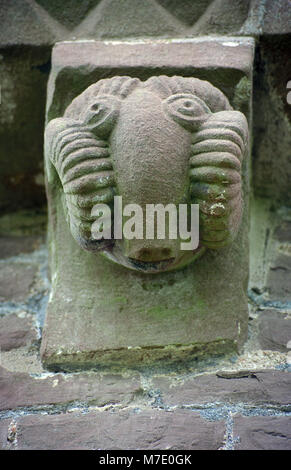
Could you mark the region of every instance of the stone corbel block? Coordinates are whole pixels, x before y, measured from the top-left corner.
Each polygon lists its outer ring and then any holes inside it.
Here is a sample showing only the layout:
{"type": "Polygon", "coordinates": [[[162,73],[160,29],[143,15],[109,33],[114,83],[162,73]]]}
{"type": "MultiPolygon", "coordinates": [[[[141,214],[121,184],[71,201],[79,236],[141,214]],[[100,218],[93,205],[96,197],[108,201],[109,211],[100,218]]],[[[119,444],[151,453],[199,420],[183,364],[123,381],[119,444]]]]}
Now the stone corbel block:
{"type": "Polygon", "coordinates": [[[52,70],[48,87],[45,150],[49,220],[49,233],[52,291],[48,305],[41,351],[43,363],[49,368],[66,370],[107,365],[144,365],[159,361],[190,360],[202,354],[239,351],[247,337],[248,223],[249,172],[249,126],[251,122],[251,91],[254,44],[250,38],[210,38],[208,39],[113,42],[83,41],[57,43],[53,51],[52,70]],[[116,196],[122,197],[123,206],[137,203],[143,216],[146,212],[146,204],[179,205],[199,204],[199,244],[190,250],[181,249],[181,238],[149,239],[118,239],[108,236],[99,240],[92,229],[98,220],[95,204],[107,204],[111,211],[109,235],[117,225],[116,196]]]}

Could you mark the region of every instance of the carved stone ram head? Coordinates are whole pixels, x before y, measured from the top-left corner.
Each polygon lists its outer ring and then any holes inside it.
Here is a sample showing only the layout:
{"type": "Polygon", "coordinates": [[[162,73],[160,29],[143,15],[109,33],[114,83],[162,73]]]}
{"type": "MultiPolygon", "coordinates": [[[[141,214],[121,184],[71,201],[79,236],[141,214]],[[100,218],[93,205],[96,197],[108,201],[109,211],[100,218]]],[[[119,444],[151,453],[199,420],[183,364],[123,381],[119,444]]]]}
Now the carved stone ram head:
{"type": "Polygon", "coordinates": [[[233,240],[239,228],[242,210],[241,164],[248,145],[248,128],[246,118],[242,113],[233,110],[224,94],[208,82],[193,78],[158,76],[143,82],[136,78],[123,76],[98,81],[73,100],[66,110],[63,117],[52,120],[47,126],[45,136],[45,148],[48,182],[53,185],[57,184],[62,192],[65,211],[72,235],[83,248],[90,251],[100,251],[112,260],[131,268],[146,272],[166,271],[181,267],[198,257],[207,249],[219,249],[233,240]],[[137,203],[143,208],[148,204],[199,204],[200,218],[200,239],[198,248],[190,252],[179,250],[179,240],[96,240],[92,238],[91,229],[95,219],[92,215],[92,207],[98,203],[112,204],[114,195],[121,195],[124,204],[137,203]]]}

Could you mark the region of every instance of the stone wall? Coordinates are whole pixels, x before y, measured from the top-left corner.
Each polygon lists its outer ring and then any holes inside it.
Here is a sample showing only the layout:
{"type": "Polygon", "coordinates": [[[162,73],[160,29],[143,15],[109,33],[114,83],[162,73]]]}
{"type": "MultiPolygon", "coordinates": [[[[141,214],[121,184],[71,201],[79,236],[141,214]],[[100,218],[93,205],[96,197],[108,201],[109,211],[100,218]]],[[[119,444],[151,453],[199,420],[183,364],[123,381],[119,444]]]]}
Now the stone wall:
{"type": "Polygon", "coordinates": [[[291,8],[288,0],[102,0],[87,0],[80,2],[69,0],[0,0],[0,49],[1,91],[0,120],[0,346],[0,448],[7,449],[246,449],[291,449],[290,414],[290,377],[291,301],[290,278],[291,265],[290,158],[290,135],[291,107],[287,102],[287,83],[291,78],[290,50],[291,8]],[[104,369],[73,373],[48,372],[43,369],[39,357],[43,321],[50,288],[45,240],[45,195],[43,179],[43,134],[47,80],[49,75],[51,47],[56,41],[77,39],[194,37],[198,35],[243,35],[256,37],[256,50],[253,111],[253,135],[252,176],[254,196],[251,208],[249,307],[249,337],[241,355],[218,356],[176,364],[169,368],[104,369]]]}
{"type": "Polygon", "coordinates": [[[287,181],[290,176],[290,107],[287,103],[287,83],[290,78],[289,54],[291,14],[289,0],[190,0],[89,0],[78,2],[71,0],[0,0],[0,19],[1,23],[0,40],[1,99],[0,114],[1,129],[0,134],[1,175],[0,184],[0,209],[6,212],[17,209],[45,205],[45,199],[42,175],[43,167],[42,142],[45,111],[45,90],[50,68],[50,52],[53,44],[60,40],[83,39],[169,37],[194,37],[198,35],[251,35],[257,39],[257,52],[254,88],[254,149],[253,178],[255,191],[260,195],[268,196],[285,204],[290,198],[290,186],[287,181]],[[274,148],[278,141],[279,147],[274,148]],[[256,114],[261,118],[256,120],[256,114]]]}

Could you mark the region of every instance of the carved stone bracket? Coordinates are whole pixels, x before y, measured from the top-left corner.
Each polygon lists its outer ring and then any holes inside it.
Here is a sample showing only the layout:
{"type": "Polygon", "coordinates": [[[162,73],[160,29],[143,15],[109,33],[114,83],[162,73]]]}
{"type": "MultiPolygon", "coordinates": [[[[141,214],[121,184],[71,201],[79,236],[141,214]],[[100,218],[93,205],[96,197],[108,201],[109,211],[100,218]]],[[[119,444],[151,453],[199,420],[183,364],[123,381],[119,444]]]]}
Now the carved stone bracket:
{"type": "MultiPolygon", "coordinates": [[[[42,346],[42,359],[48,367],[66,369],[118,363],[136,364],[162,360],[191,359],[198,353],[237,350],[245,341],[247,329],[247,300],[245,291],[248,271],[247,233],[248,229],[248,174],[250,99],[253,45],[250,39],[234,39],[224,43],[220,40],[186,42],[177,46],[184,54],[175,70],[165,67],[165,43],[154,44],[155,60],[167,74],[152,73],[150,54],[154,43],[144,44],[144,63],[133,68],[134,44],[122,45],[123,57],[115,63],[116,52],[114,44],[82,43],[82,58],[78,54],[80,43],[61,43],[55,47],[48,93],[48,116],[45,134],[45,157],[50,216],[52,294],[48,309],[42,346]],[[160,204],[166,207],[199,205],[199,242],[193,250],[181,249],[181,237],[173,237],[168,233],[163,239],[142,237],[127,239],[112,235],[117,224],[115,197],[122,197],[123,206],[138,205],[146,221],[146,206],[160,204]],[[110,236],[95,237],[93,229],[101,216],[94,208],[101,204],[110,207],[110,236]],[[103,48],[112,50],[111,78],[102,78],[104,67],[96,58],[103,48]],[[224,62],[220,66],[212,56],[212,49],[223,51],[224,62]],[[64,95],[66,86],[69,82],[78,84],[64,95]],[[201,64],[201,55],[208,51],[207,64],[201,64]],[[234,55],[234,49],[242,55],[240,63],[234,55]],[[214,77],[212,69],[216,67],[219,80],[214,77]],[[188,64],[192,59],[191,77],[188,64]]],[[[166,49],[176,60],[177,44],[169,42],[166,49]]],[[[138,44],[136,54],[139,63],[138,44]]]]}

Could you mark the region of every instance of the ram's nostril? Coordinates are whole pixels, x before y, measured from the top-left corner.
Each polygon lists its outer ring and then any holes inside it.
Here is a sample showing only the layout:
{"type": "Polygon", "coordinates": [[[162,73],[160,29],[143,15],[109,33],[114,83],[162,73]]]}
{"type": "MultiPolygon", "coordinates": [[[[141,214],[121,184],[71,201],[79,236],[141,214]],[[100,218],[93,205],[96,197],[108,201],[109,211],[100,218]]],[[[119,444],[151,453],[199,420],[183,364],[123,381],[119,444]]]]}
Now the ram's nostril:
{"type": "Polygon", "coordinates": [[[146,249],[141,249],[139,252],[138,257],[139,255],[140,259],[144,259],[145,260],[150,258],[151,257],[151,253],[150,250],[146,249]]]}

